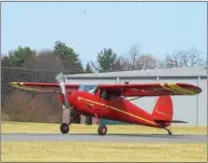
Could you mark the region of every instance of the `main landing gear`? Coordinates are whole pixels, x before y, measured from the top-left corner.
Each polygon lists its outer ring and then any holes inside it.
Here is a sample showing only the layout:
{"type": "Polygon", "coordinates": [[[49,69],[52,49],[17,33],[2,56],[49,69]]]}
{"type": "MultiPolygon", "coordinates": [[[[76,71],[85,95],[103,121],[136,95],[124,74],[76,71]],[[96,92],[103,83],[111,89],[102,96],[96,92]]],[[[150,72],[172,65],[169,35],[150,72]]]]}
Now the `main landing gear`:
{"type": "Polygon", "coordinates": [[[65,134],[69,132],[69,124],[65,123],[62,123],[60,126],[60,130],[62,134],[65,134]]]}
{"type": "Polygon", "coordinates": [[[98,128],[97,133],[98,131],[98,134],[102,136],[105,135],[106,135],[107,131],[107,129],[106,125],[102,124],[100,124],[100,121],[96,113],[96,112],[95,110],[94,115],[96,119],[96,124],[99,125],[98,128]]]}
{"type": "Polygon", "coordinates": [[[170,135],[172,135],[172,130],[171,132],[168,128],[164,127],[165,130],[169,132],[167,133],[170,135]]]}
{"type": "Polygon", "coordinates": [[[67,134],[69,132],[70,128],[71,127],[69,127],[71,123],[75,120],[76,120],[77,117],[78,119],[79,114],[78,113],[71,119],[73,120],[69,120],[71,121],[67,124],[68,123],[62,123],[60,126],[60,130],[62,134],[67,134]]]}
{"type": "Polygon", "coordinates": [[[104,125],[99,125],[98,130],[98,134],[101,135],[106,135],[107,131],[107,127],[104,125]]]}
{"type": "MultiPolygon", "coordinates": [[[[64,123],[63,122],[60,126],[60,130],[62,134],[67,134],[69,132],[70,128],[70,126],[69,128],[70,124],[64,123]]],[[[101,126],[100,124],[97,131],[99,135],[106,135],[107,131],[107,127],[106,126],[101,124],[101,126]]]]}
{"type": "MultiPolygon", "coordinates": [[[[62,134],[66,134],[70,131],[70,127],[69,127],[71,123],[75,120],[77,120],[75,119],[79,116],[78,112],[70,121],[69,123],[62,123],[60,126],[60,130],[62,134]]],[[[94,113],[96,120],[96,124],[100,125],[98,126],[98,130],[97,131],[99,135],[106,135],[107,131],[107,129],[106,125],[102,124],[101,125],[98,117],[96,113],[96,112],[94,113]]]]}

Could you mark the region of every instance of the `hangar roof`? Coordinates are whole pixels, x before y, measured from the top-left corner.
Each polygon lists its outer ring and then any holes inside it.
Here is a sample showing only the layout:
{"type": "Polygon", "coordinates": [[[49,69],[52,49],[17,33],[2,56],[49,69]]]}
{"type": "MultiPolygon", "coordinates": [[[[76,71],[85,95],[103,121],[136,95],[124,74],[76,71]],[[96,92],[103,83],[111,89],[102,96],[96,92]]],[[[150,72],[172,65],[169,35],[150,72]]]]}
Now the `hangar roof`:
{"type": "Polygon", "coordinates": [[[181,68],[173,68],[161,69],[149,70],[145,70],[123,71],[110,72],[102,73],[89,73],[81,74],[65,75],[65,77],[70,78],[104,78],[127,77],[154,77],[158,76],[167,77],[195,77],[199,76],[203,77],[207,77],[207,69],[203,67],[196,67],[188,68],[185,67],[181,68]]]}

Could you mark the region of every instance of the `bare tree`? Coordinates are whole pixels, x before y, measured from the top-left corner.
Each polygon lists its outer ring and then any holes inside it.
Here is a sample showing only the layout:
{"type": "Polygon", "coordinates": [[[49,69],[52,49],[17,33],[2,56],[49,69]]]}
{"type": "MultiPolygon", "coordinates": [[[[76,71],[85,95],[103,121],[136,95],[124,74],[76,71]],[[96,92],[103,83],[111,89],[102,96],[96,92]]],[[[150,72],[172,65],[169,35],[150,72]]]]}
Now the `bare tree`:
{"type": "Polygon", "coordinates": [[[135,70],[135,66],[137,57],[141,56],[140,55],[140,48],[138,44],[133,44],[135,45],[132,45],[129,52],[130,60],[131,70],[135,70]]]}
{"type": "Polygon", "coordinates": [[[143,54],[137,58],[136,61],[136,66],[135,68],[139,70],[144,69],[144,70],[149,69],[155,69],[157,66],[157,60],[153,55],[149,54],[143,54]]]}
{"type": "Polygon", "coordinates": [[[51,82],[55,80],[54,77],[58,72],[57,71],[65,71],[66,73],[67,69],[67,68],[64,67],[60,58],[54,54],[51,50],[43,50],[39,52],[38,51],[36,56],[34,56],[26,61],[27,67],[35,69],[39,69],[39,71],[34,71],[30,72],[30,80],[37,81],[51,82]],[[53,70],[55,71],[46,71],[48,70],[53,70]]]}
{"type": "Polygon", "coordinates": [[[201,54],[202,54],[199,50],[193,47],[192,47],[187,50],[181,50],[173,52],[172,55],[168,54],[165,56],[164,60],[159,62],[159,67],[162,68],[180,67],[191,67],[200,66],[204,64],[204,62],[202,58],[201,59],[201,54]]]}
{"type": "Polygon", "coordinates": [[[42,69],[53,70],[55,69],[64,71],[65,70],[66,70],[63,65],[61,59],[57,56],[50,50],[45,49],[45,50],[40,51],[36,57],[35,60],[35,64],[37,64],[32,66],[34,66],[38,68],[38,67],[42,69]]]}
{"type": "Polygon", "coordinates": [[[129,62],[128,58],[125,58],[122,56],[121,55],[113,65],[112,67],[114,71],[122,71],[129,70],[131,68],[130,61],[129,62]]]}

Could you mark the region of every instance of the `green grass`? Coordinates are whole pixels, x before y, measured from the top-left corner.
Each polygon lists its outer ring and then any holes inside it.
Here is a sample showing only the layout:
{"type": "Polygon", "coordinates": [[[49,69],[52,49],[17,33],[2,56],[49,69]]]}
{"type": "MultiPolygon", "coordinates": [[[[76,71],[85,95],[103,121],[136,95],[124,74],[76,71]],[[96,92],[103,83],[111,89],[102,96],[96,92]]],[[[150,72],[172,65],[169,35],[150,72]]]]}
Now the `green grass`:
{"type": "MultiPolygon", "coordinates": [[[[59,128],[60,124],[44,123],[34,123],[14,122],[3,122],[2,126],[1,124],[1,129],[2,133],[60,133],[59,128]]],[[[148,127],[136,125],[107,125],[108,129],[108,133],[117,133],[138,134],[167,134],[167,131],[163,129],[159,129],[148,127]]],[[[195,134],[206,135],[207,131],[207,127],[202,127],[182,126],[172,126],[170,128],[174,134],[195,134]]],[[[97,125],[74,124],[73,124],[70,127],[70,132],[75,133],[97,133],[97,125]]]]}
{"type": "Polygon", "coordinates": [[[206,144],[186,143],[137,143],[133,143],[97,142],[71,142],[65,141],[63,142],[2,142],[2,161],[24,161],[31,162],[46,161],[51,162],[60,161],[78,161],[82,162],[86,161],[90,162],[97,161],[108,162],[112,161],[123,162],[131,161],[138,162],[144,161],[153,162],[165,162],[174,161],[183,162],[187,161],[198,162],[206,162],[207,158],[206,144]]]}
{"type": "MultiPolygon", "coordinates": [[[[2,142],[2,161],[28,161],[32,162],[39,161],[85,161],[92,162],[101,161],[106,162],[115,161],[120,162],[135,161],[139,162],[144,161],[153,162],[160,161],[164,162],[175,161],[183,162],[187,161],[200,162],[206,161],[206,143],[140,143],[138,142],[130,143],[100,142],[69,142],[71,141],[57,142],[27,142],[2,142]]],[[[3,122],[1,129],[3,133],[60,133],[59,128],[60,124],[33,123],[13,122],[3,122]]],[[[164,129],[157,129],[148,127],[133,125],[108,125],[108,133],[145,134],[168,134],[164,129]]],[[[205,127],[194,127],[172,126],[171,129],[174,134],[206,134],[207,128],[205,127]]],[[[71,133],[97,133],[97,125],[72,124],[71,129],[71,133]]]]}

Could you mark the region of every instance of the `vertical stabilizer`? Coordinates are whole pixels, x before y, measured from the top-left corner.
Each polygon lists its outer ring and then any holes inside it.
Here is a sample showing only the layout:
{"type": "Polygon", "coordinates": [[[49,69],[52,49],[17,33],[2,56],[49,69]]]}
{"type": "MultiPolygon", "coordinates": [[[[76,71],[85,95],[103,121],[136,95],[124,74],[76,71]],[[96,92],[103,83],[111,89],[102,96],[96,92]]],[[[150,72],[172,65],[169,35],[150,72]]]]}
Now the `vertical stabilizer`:
{"type": "Polygon", "coordinates": [[[172,121],[173,115],[173,106],[172,101],[170,96],[159,96],[153,110],[152,115],[155,120],[163,121],[167,121],[168,122],[172,121]]]}

